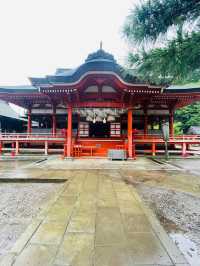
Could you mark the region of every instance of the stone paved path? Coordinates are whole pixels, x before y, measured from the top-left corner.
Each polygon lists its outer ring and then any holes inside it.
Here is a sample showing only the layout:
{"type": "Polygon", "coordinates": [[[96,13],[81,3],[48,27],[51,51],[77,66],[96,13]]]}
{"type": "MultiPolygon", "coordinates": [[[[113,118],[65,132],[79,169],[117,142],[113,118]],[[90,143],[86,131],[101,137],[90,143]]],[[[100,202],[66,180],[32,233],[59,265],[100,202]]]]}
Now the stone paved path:
{"type": "Polygon", "coordinates": [[[45,207],[17,242],[11,251],[0,264],[7,266],[11,265],[20,266],[44,266],[48,265],[57,266],[112,266],[161,265],[166,266],[178,265],[182,266],[187,265],[183,257],[164,231],[153,215],[143,204],[138,195],[132,186],[125,183],[117,176],[117,171],[111,175],[105,171],[96,170],[80,171],[72,171],[68,182],[63,186],[63,190],[45,207]]]}

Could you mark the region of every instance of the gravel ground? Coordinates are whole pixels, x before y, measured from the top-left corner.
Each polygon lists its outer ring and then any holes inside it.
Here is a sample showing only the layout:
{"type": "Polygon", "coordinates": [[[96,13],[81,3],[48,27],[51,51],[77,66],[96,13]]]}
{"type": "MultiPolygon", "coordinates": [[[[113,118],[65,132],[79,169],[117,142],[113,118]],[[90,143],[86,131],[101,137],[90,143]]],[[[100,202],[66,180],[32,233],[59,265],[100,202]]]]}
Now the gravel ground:
{"type": "Polygon", "coordinates": [[[139,193],[147,204],[152,209],[159,219],[161,223],[171,237],[187,258],[191,265],[200,265],[195,263],[200,261],[200,198],[184,193],[162,188],[151,187],[143,184],[136,185],[136,186],[139,193]]]}
{"type": "Polygon", "coordinates": [[[25,230],[32,220],[40,210],[40,206],[53,196],[53,194],[57,192],[62,185],[54,183],[54,184],[47,184],[42,183],[38,184],[37,183],[31,184],[19,183],[21,184],[9,184],[1,183],[0,186],[0,249],[0,258],[12,247],[15,242],[25,230]]]}

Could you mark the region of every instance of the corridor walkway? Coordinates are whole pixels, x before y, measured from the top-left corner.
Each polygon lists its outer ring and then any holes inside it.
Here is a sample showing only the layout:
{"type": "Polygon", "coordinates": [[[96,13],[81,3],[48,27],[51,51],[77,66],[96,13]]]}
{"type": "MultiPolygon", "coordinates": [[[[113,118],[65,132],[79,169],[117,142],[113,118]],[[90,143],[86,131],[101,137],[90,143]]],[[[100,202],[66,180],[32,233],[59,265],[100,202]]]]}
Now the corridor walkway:
{"type": "Polygon", "coordinates": [[[37,217],[28,228],[9,253],[0,264],[6,266],[12,265],[19,266],[44,266],[48,265],[59,266],[133,266],[137,265],[144,266],[150,265],[155,266],[159,265],[168,266],[177,265],[182,266],[187,265],[183,257],[175,246],[171,241],[154,216],[143,204],[133,186],[127,184],[123,182],[118,171],[114,169],[112,173],[105,170],[77,170],[71,172],[70,177],[63,187],[60,193],[46,206],[41,211],[37,217]]]}

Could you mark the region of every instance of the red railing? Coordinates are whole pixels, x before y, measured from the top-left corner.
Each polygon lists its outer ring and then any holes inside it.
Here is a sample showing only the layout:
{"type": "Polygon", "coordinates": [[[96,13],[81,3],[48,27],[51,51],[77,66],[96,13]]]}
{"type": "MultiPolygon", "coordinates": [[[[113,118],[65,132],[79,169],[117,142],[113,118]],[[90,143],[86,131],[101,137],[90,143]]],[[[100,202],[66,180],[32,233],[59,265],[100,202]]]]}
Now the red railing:
{"type": "MultiPolygon", "coordinates": [[[[163,140],[163,139],[162,135],[156,134],[158,135],[154,134],[150,134],[146,135],[142,134],[133,134],[133,139],[136,140],[163,140]]],[[[169,141],[177,141],[175,140],[180,141],[189,140],[194,141],[199,140],[200,142],[200,135],[178,135],[176,136],[170,137],[169,141]]]]}
{"type": "MultiPolygon", "coordinates": [[[[66,132],[62,133],[63,132],[60,132],[56,134],[55,135],[51,133],[29,133],[31,134],[23,133],[0,133],[0,139],[4,140],[5,139],[33,139],[41,138],[49,140],[47,139],[52,138],[66,138],[66,132]]],[[[142,134],[133,134],[133,139],[136,140],[163,140],[163,139],[162,135],[158,134],[150,134],[146,135],[142,134]]],[[[200,140],[200,135],[177,135],[179,136],[170,137],[170,140],[174,141],[182,140],[180,141],[188,140],[192,140],[190,141],[196,140],[200,140]]]]}
{"type": "Polygon", "coordinates": [[[65,138],[65,135],[60,133],[55,135],[54,135],[50,133],[33,133],[29,134],[25,133],[2,133],[0,134],[0,138],[1,140],[8,139],[15,139],[13,140],[20,139],[18,140],[23,139],[48,139],[46,140],[50,139],[55,138],[53,139],[65,138]]]}

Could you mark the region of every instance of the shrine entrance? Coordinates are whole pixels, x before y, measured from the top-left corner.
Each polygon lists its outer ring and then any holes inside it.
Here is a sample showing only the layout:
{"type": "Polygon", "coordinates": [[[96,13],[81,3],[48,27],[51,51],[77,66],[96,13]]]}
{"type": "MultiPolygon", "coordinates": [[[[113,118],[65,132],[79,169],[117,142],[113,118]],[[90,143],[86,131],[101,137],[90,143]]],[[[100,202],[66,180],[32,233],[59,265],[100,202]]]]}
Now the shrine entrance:
{"type": "MultiPolygon", "coordinates": [[[[37,144],[40,150],[41,142],[45,147],[45,154],[54,152],[56,144],[59,150],[63,152],[63,157],[100,156],[106,157],[109,149],[122,149],[127,151],[128,158],[135,158],[135,152],[150,153],[154,156],[160,146],[164,146],[161,134],[161,121],[164,119],[169,121],[170,140],[173,145],[175,141],[173,125],[174,121],[174,113],[176,109],[187,105],[200,99],[200,88],[191,89],[167,88],[154,84],[144,83],[138,76],[119,65],[111,54],[110,54],[101,49],[89,55],[83,64],[74,69],[57,69],[55,75],[48,75],[42,78],[30,78],[32,85],[27,90],[23,87],[19,88],[0,88],[0,99],[13,103],[27,109],[27,132],[19,137],[14,134],[12,141],[9,136],[2,136],[1,141],[4,142],[11,141],[12,149],[16,148],[16,155],[24,147],[26,143],[31,143],[33,148],[37,144]],[[40,126],[36,129],[32,128],[32,121],[38,121],[40,126]]],[[[185,136],[181,142],[177,139],[178,142],[183,148],[182,154],[186,155],[187,144],[185,136]]],[[[2,147],[2,143],[0,142],[0,154],[2,147]]]]}
{"type": "Polygon", "coordinates": [[[89,138],[96,139],[94,138],[104,139],[108,139],[112,137],[116,137],[120,138],[121,136],[121,118],[123,114],[126,115],[127,110],[125,109],[113,108],[80,108],[75,110],[79,117],[78,128],[78,134],[77,134],[79,138],[89,138]]]}
{"type": "Polygon", "coordinates": [[[108,122],[105,123],[101,122],[94,122],[96,123],[90,122],[89,125],[89,137],[94,138],[109,138],[110,136],[110,123],[108,122]]]}

